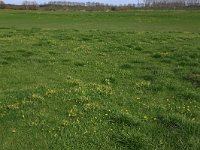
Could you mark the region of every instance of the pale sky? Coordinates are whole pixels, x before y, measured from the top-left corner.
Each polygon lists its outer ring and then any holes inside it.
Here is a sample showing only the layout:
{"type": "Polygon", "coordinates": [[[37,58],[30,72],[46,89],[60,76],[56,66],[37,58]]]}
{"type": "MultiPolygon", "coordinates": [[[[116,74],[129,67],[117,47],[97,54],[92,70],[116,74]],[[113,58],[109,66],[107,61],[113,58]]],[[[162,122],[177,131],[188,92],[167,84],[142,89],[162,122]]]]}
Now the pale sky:
{"type": "MultiPolygon", "coordinates": [[[[67,0],[65,1],[80,2],[89,2],[87,1],[94,2],[99,2],[111,4],[118,4],[116,5],[121,4],[131,4],[139,1],[137,0],[67,0]]],[[[4,0],[5,3],[12,4],[20,4],[25,0],[4,0]]],[[[35,0],[36,2],[41,3],[47,2],[51,0],[35,0]]],[[[141,1],[143,0],[139,0],[141,1]]]]}

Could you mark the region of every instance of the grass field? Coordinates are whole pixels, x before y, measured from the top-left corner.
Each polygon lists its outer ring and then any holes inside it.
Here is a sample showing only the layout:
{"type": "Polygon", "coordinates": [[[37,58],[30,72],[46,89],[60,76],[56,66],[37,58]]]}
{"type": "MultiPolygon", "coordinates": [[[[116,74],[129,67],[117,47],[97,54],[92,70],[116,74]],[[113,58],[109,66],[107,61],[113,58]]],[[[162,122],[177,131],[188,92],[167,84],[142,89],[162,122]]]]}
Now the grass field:
{"type": "Polygon", "coordinates": [[[95,149],[110,150],[114,149],[145,150],[200,150],[200,11],[186,11],[182,10],[176,11],[141,11],[109,13],[97,12],[41,12],[11,11],[6,11],[0,11],[0,149],[5,150],[35,150],[52,149],[56,150],[67,149],[95,149]]]}

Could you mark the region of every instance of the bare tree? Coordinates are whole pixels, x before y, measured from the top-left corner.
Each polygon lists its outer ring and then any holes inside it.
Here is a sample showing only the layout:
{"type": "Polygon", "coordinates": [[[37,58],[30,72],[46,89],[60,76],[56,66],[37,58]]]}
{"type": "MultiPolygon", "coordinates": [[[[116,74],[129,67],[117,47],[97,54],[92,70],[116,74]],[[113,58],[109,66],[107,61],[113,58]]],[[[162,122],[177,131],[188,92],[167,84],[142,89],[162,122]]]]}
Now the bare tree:
{"type": "Polygon", "coordinates": [[[143,0],[143,1],[145,5],[145,7],[179,7],[194,6],[200,6],[200,0],[143,0]]]}
{"type": "Polygon", "coordinates": [[[0,0],[0,9],[4,9],[5,8],[5,4],[3,0],[0,0]]]}
{"type": "Polygon", "coordinates": [[[26,0],[22,2],[22,4],[25,8],[27,10],[34,10],[38,9],[38,5],[36,1],[32,1],[26,0]]]}
{"type": "Polygon", "coordinates": [[[5,4],[3,0],[0,0],[0,5],[4,5],[5,4]]]}

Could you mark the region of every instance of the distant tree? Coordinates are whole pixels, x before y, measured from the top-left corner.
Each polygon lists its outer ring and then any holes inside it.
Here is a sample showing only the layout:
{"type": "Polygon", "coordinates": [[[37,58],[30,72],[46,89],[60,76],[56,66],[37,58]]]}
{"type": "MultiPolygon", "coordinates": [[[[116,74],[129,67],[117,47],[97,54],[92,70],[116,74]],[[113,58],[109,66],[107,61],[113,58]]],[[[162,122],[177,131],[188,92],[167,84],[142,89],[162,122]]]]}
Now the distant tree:
{"type": "Polygon", "coordinates": [[[37,10],[38,9],[38,5],[36,1],[32,1],[26,0],[22,2],[22,4],[26,10],[37,10]]]}
{"type": "Polygon", "coordinates": [[[3,0],[0,0],[0,9],[4,9],[5,8],[5,4],[3,0]]]}
{"type": "Polygon", "coordinates": [[[143,0],[143,1],[145,5],[145,7],[179,7],[194,6],[200,6],[200,0],[143,0]]]}
{"type": "Polygon", "coordinates": [[[111,6],[111,11],[116,11],[117,9],[117,7],[115,6],[111,6]]]}

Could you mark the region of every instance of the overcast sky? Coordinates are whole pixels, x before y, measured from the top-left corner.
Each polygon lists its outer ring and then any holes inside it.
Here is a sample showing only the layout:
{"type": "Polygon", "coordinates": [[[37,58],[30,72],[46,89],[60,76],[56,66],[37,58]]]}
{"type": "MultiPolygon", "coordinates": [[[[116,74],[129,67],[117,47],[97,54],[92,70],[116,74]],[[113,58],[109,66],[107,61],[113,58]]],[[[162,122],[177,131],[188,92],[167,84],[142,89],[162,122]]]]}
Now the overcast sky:
{"type": "MultiPolygon", "coordinates": [[[[125,4],[137,2],[139,0],[66,0],[66,1],[81,2],[89,2],[87,1],[95,2],[99,2],[113,4],[125,4]]],[[[14,4],[20,4],[25,0],[4,0],[5,3],[14,4]]],[[[38,2],[38,3],[42,3],[50,1],[51,0],[34,0],[38,2]]]]}

